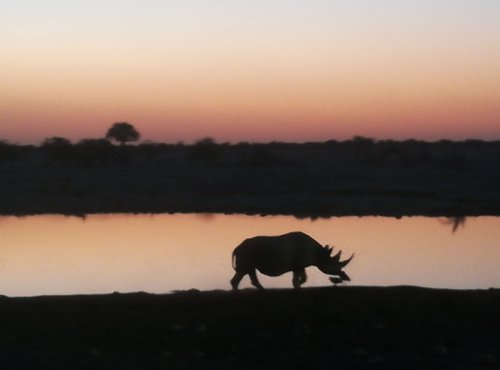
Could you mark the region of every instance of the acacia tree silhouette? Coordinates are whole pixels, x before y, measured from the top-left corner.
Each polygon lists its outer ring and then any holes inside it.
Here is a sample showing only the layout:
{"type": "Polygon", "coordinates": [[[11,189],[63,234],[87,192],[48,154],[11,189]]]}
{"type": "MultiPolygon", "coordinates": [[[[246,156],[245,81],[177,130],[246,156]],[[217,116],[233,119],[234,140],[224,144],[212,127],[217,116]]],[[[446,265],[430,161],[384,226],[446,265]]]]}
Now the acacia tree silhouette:
{"type": "Polygon", "coordinates": [[[113,124],[108,130],[106,134],[105,138],[108,139],[114,140],[118,142],[122,145],[128,142],[136,141],[140,139],[140,134],[134,127],[134,126],[126,122],[119,122],[113,124]]]}

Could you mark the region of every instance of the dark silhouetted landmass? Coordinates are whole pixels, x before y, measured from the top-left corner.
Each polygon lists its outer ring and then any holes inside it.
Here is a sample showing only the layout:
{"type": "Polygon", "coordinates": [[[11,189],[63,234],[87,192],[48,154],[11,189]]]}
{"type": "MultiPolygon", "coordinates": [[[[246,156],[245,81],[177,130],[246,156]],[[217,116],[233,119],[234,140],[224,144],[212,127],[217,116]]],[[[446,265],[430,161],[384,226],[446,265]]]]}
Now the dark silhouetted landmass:
{"type": "Polygon", "coordinates": [[[498,369],[500,365],[500,290],[466,291],[438,290],[407,287],[372,288],[368,287],[331,287],[296,290],[270,290],[263,293],[248,289],[239,293],[191,291],[167,295],[151,295],[143,293],[83,296],[21,298],[0,298],[1,333],[0,338],[0,353],[3,369],[74,369],[370,369],[468,369],[498,369]]]}
{"type": "Polygon", "coordinates": [[[260,214],[287,214],[302,217],[315,217],[339,215],[438,215],[443,216],[500,215],[500,142],[466,141],[460,142],[379,141],[358,137],[350,141],[317,143],[219,144],[208,138],[192,145],[146,143],[139,145],[113,145],[105,139],[86,139],[74,144],[63,138],[49,138],[39,146],[23,146],[0,142],[0,213],[17,215],[47,213],[78,214],[120,212],[154,213],[173,212],[206,212],[260,214]]]}

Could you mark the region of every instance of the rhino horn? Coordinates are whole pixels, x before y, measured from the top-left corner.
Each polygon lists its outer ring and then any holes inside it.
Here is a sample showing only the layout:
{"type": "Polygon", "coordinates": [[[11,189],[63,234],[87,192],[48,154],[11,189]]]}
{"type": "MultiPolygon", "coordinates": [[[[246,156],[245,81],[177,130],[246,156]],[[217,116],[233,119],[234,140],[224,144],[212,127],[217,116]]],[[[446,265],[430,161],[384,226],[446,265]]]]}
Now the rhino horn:
{"type": "Polygon", "coordinates": [[[354,255],[353,253],[349,258],[343,261],[340,261],[339,263],[341,268],[345,267],[352,259],[353,259],[354,255]]]}
{"type": "Polygon", "coordinates": [[[332,258],[334,262],[339,263],[341,256],[342,251],[340,249],[332,258]]]}

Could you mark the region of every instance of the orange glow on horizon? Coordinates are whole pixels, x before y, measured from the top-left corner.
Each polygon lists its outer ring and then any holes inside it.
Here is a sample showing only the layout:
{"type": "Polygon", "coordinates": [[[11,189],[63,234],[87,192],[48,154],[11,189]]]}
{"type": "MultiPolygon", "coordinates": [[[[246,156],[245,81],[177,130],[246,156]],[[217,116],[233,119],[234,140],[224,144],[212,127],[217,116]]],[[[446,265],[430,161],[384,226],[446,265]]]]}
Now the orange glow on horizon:
{"type": "Polygon", "coordinates": [[[314,4],[300,0],[295,0],[286,6],[254,4],[251,8],[239,1],[209,7],[201,1],[188,7],[181,2],[147,4],[133,0],[118,8],[91,3],[58,5],[33,3],[33,10],[17,8],[14,2],[5,8],[0,24],[0,32],[7,35],[2,54],[0,101],[0,139],[23,143],[38,143],[48,136],[63,136],[75,141],[83,138],[102,137],[112,122],[127,121],[135,125],[145,139],[162,142],[193,141],[209,135],[219,141],[298,141],[344,139],[359,135],[383,139],[500,139],[500,47],[498,27],[500,8],[497,2],[486,0],[476,5],[429,3],[411,6],[390,0],[383,0],[376,6],[366,0],[355,6],[348,2],[314,4]]]}

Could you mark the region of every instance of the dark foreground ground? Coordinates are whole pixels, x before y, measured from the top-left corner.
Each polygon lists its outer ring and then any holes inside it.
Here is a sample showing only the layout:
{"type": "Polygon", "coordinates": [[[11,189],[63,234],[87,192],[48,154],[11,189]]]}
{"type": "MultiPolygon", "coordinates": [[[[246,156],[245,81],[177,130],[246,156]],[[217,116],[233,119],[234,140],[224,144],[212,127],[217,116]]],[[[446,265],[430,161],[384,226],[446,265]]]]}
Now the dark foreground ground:
{"type": "Polygon", "coordinates": [[[500,290],[466,291],[436,290],[408,287],[380,288],[350,287],[304,289],[300,291],[286,290],[271,290],[263,293],[247,290],[234,294],[230,292],[184,292],[165,295],[152,295],[143,293],[82,296],[20,298],[0,298],[0,367],[4,369],[291,369],[500,369],[500,290]]]}

